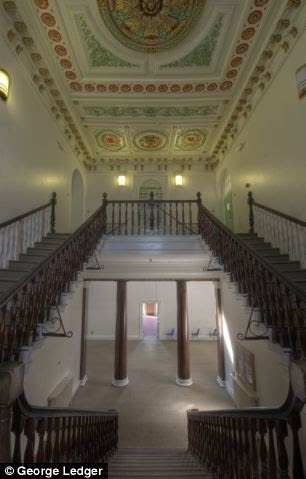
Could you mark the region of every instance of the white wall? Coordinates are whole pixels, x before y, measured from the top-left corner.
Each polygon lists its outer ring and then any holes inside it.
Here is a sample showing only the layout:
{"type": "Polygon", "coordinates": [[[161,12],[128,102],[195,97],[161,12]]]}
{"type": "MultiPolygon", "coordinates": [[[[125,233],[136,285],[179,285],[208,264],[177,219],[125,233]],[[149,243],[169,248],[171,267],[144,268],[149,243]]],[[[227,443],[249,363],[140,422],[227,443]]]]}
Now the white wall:
{"type": "MultiPolygon", "coordinates": [[[[282,357],[281,348],[277,345],[272,344],[270,341],[263,340],[261,341],[244,341],[242,345],[255,355],[256,386],[259,403],[258,401],[258,405],[267,407],[272,406],[279,406],[285,401],[288,392],[289,378],[288,370],[285,366],[282,357]]],[[[249,308],[246,309],[243,305],[242,295],[233,292],[232,285],[226,278],[221,281],[221,295],[224,332],[225,365],[226,373],[226,386],[229,393],[233,396],[233,380],[231,374],[235,369],[235,345],[238,333],[245,333],[250,313],[249,308]]]]}
{"type": "Polygon", "coordinates": [[[246,204],[247,190],[244,185],[249,182],[255,199],[259,202],[306,221],[306,192],[305,188],[306,166],[306,137],[305,133],[306,115],[306,98],[298,100],[295,73],[298,67],[305,63],[306,30],[290,53],[287,60],[263,96],[260,102],[224,160],[217,169],[217,186],[220,210],[222,202],[221,194],[222,190],[222,182],[226,169],[230,172],[232,181],[234,218],[236,231],[246,230],[247,224],[247,215],[246,204]],[[237,152],[237,146],[242,143],[246,144],[241,152],[237,152]]]}
{"type": "Polygon", "coordinates": [[[196,199],[197,192],[201,192],[204,204],[212,211],[216,211],[216,181],[215,172],[209,172],[189,171],[183,172],[184,182],[184,186],[180,187],[176,187],[173,182],[174,178],[174,173],[169,172],[164,174],[157,172],[139,174],[128,172],[127,177],[127,187],[121,187],[117,186],[118,171],[115,173],[110,171],[103,173],[96,172],[87,174],[87,198],[86,203],[87,207],[87,216],[93,213],[97,207],[101,205],[102,197],[103,192],[107,192],[109,200],[120,199],[124,200],[129,199],[138,199],[138,193],[141,182],[151,178],[159,181],[163,188],[163,199],[196,199]]]}
{"type": "Polygon", "coordinates": [[[55,123],[55,119],[42,101],[38,92],[25,68],[7,46],[7,41],[0,33],[0,47],[1,67],[9,72],[11,79],[11,90],[7,102],[0,101],[0,142],[1,146],[0,171],[0,201],[1,205],[0,222],[25,212],[49,201],[52,190],[58,194],[58,202],[56,210],[56,230],[61,231],[68,231],[70,220],[70,197],[72,173],[75,168],[81,169],[71,147],[55,123]]]}
{"type": "MultiPolygon", "coordinates": [[[[142,336],[141,312],[140,307],[141,302],[159,302],[159,335],[161,339],[165,337],[166,332],[174,327],[177,332],[177,308],[176,281],[165,281],[161,282],[155,281],[128,281],[127,286],[127,307],[128,337],[133,340],[142,336]]],[[[88,283],[88,338],[95,339],[114,339],[115,333],[116,311],[116,282],[93,281],[88,283]]],[[[216,328],[214,286],[212,282],[191,282],[187,283],[188,312],[190,333],[200,328],[200,337],[208,338],[210,333],[216,328]]]]}
{"type": "Polygon", "coordinates": [[[71,330],[74,335],[70,338],[62,338],[48,337],[32,348],[30,356],[30,362],[26,367],[26,371],[24,385],[26,396],[31,405],[47,406],[47,400],[50,394],[61,381],[68,375],[73,379],[72,393],[74,394],[79,386],[80,364],[81,336],[82,288],[82,283],[79,283],[75,292],[69,295],[68,302],[62,315],[63,322],[67,331],[71,330]]]}

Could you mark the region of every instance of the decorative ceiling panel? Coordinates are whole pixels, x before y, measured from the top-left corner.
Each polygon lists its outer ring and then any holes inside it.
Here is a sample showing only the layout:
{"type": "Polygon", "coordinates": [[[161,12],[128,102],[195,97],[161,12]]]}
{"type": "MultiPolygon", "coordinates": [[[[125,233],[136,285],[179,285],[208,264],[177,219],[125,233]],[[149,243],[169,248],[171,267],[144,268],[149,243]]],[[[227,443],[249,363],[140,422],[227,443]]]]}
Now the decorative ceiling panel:
{"type": "Polygon", "coordinates": [[[288,18],[288,9],[299,7],[299,0],[94,0],[27,0],[1,1],[9,28],[8,37],[10,42],[16,42],[16,32],[23,46],[16,45],[16,53],[25,48],[36,73],[31,74],[41,93],[47,89],[56,104],[51,108],[57,120],[65,123],[65,133],[76,140],[78,152],[85,155],[86,164],[108,161],[142,161],[161,158],[165,162],[188,160],[214,162],[236,117],[243,109],[244,103],[236,107],[237,115],[231,113],[239,97],[253,89],[245,87],[250,78],[256,84],[258,73],[264,72],[262,65],[253,70],[264,53],[267,59],[271,58],[273,46],[280,41],[278,31],[286,26],[279,27],[282,16],[288,18]],[[233,119],[221,137],[222,129],[232,114],[233,119]]]}

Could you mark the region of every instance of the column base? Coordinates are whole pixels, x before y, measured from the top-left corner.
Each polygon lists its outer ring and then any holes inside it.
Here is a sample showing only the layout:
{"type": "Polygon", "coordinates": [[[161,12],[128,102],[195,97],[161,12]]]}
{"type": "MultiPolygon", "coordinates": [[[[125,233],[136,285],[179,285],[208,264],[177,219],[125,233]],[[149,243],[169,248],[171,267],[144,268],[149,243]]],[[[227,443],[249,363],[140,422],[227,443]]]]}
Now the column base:
{"type": "Polygon", "coordinates": [[[81,380],[80,378],[80,386],[83,387],[84,387],[88,380],[88,378],[86,374],[81,380]]]}
{"type": "Polygon", "coordinates": [[[219,386],[223,388],[225,388],[225,380],[221,379],[220,376],[217,376],[216,380],[219,386]]]}
{"type": "Polygon", "coordinates": [[[183,379],[177,377],[176,379],[176,383],[177,385],[186,387],[187,386],[191,386],[193,384],[192,379],[193,378],[183,379]]]}
{"type": "Polygon", "coordinates": [[[128,385],[129,384],[129,380],[127,376],[126,378],[122,379],[116,379],[114,378],[112,382],[112,385],[116,387],[123,387],[128,385]]]}

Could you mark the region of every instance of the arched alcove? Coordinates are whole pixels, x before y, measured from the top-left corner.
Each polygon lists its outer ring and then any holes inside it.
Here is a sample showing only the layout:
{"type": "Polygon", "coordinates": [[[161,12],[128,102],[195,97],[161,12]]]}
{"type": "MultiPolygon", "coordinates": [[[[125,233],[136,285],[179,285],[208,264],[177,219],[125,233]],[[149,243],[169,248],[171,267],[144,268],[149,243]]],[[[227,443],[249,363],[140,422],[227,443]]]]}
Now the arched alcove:
{"type": "Polygon", "coordinates": [[[72,177],[71,190],[71,228],[70,228],[72,232],[76,230],[83,222],[84,204],[84,189],[83,180],[80,172],[76,169],[73,173],[72,177]]]}

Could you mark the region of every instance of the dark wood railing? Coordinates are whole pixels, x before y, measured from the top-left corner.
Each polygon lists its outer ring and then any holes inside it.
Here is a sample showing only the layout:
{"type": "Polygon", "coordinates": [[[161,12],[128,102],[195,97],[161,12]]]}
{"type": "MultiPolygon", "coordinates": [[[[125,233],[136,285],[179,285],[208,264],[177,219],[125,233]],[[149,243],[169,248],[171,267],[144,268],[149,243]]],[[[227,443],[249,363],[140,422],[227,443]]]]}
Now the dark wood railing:
{"type": "Polygon", "coordinates": [[[17,463],[22,464],[49,463],[92,463],[105,462],[117,450],[118,436],[118,412],[114,410],[106,411],[88,411],[64,408],[32,407],[27,401],[23,391],[24,371],[24,365],[20,363],[7,363],[0,365],[0,438],[1,442],[0,455],[0,463],[17,463]]]}
{"type": "Polygon", "coordinates": [[[248,192],[249,218],[249,229],[250,233],[256,233],[274,246],[279,248],[281,252],[289,254],[291,260],[297,260],[301,262],[302,267],[306,268],[306,222],[302,221],[298,219],[266,206],[255,201],[252,192],[248,192]]]}
{"type": "Polygon", "coordinates": [[[107,225],[106,234],[115,235],[145,235],[149,234],[168,235],[183,235],[198,234],[198,226],[196,221],[197,215],[197,200],[158,200],[154,199],[154,195],[151,191],[149,200],[129,200],[107,201],[107,225]]]}
{"type": "Polygon", "coordinates": [[[210,411],[202,412],[195,410],[187,411],[188,423],[188,436],[189,450],[203,461],[212,473],[214,478],[233,479],[270,479],[283,478],[302,479],[304,475],[300,449],[298,432],[301,427],[300,411],[304,406],[303,402],[299,400],[290,392],[287,400],[281,408],[248,408],[244,409],[210,411]],[[289,459],[287,438],[288,434],[293,450],[292,457],[289,459]]]}
{"type": "Polygon", "coordinates": [[[217,257],[225,272],[230,272],[232,281],[238,282],[240,292],[248,294],[250,306],[260,309],[262,321],[271,331],[273,342],[277,342],[284,348],[290,348],[294,358],[301,359],[306,358],[306,296],[305,291],[297,286],[284,276],[266,260],[259,255],[236,235],[226,227],[203,206],[199,192],[198,194],[198,214],[199,230],[215,256],[217,257]]]}
{"type": "Polygon", "coordinates": [[[18,361],[20,357],[20,347],[31,344],[39,334],[39,325],[49,320],[51,307],[60,304],[60,297],[62,293],[69,291],[69,283],[76,279],[77,272],[83,269],[83,264],[94,251],[97,244],[105,230],[106,195],[104,196],[103,204],[95,213],[43,262],[39,264],[35,270],[24,276],[23,281],[18,283],[16,287],[1,297],[0,304],[0,362],[11,361],[18,361]]]}
{"type": "Polygon", "coordinates": [[[56,194],[57,193],[53,192],[50,201],[46,204],[11,219],[0,224],[0,268],[6,268],[10,260],[16,260],[20,254],[26,253],[27,249],[35,244],[35,242],[39,241],[48,233],[55,233],[55,216],[56,194]]]}

